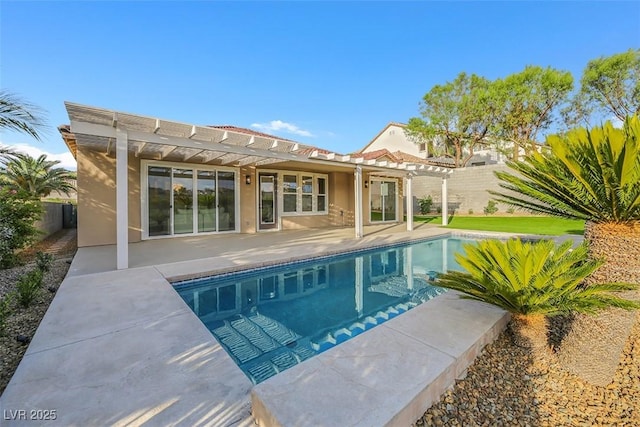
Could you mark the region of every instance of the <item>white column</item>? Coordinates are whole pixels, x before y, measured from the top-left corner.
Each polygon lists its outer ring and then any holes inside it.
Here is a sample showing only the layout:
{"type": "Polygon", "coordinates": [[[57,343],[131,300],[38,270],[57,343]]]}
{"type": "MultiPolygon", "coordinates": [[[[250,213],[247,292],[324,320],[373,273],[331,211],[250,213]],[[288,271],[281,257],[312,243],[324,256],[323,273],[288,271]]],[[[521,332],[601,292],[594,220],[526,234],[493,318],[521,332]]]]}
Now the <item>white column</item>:
{"type": "Polygon", "coordinates": [[[441,209],[442,213],[442,225],[446,226],[448,223],[448,211],[447,188],[447,176],[445,175],[442,179],[442,192],[441,197],[442,201],[442,205],[441,209]]]}
{"type": "Polygon", "coordinates": [[[405,179],[405,197],[406,205],[407,227],[407,231],[413,231],[413,203],[412,180],[412,175],[408,175],[405,179]]]}
{"type": "Polygon", "coordinates": [[[356,257],[355,262],[355,300],[356,310],[359,317],[363,314],[363,305],[364,283],[363,276],[364,270],[364,266],[363,257],[356,257]]]}
{"type": "Polygon", "coordinates": [[[116,131],[116,235],[117,269],[128,269],[128,164],[128,136],[126,131],[118,128],[116,131]]]}
{"type": "Polygon", "coordinates": [[[355,237],[359,239],[363,237],[363,219],[362,192],[363,184],[362,173],[362,169],[360,165],[356,166],[354,176],[355,174],[355,237]]]}

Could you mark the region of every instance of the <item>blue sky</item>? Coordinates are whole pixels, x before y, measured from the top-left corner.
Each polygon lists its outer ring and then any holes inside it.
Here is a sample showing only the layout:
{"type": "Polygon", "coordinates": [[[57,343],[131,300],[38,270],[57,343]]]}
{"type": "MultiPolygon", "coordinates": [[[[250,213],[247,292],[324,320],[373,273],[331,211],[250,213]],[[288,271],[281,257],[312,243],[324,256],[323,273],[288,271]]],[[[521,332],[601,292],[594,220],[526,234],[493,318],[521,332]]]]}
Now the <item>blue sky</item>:
{"type": "Polygon", "coordinates": [[[230,124],[259,130],[342,153],[361,149],[390,121],[404,122],[418,114],[418,102],[431,87],[452,80],[460,72],[474,73],[493,79],[506,76],[532,64],[570,71],[578,81],[588,60],[640,47],[640,2],[173,2],[38,2],[3,0],[0,4],[0,85],[48,111],[48,129],[41,143],[22,135],[6,132],[0,134],[0,143],[44,151],[68,163],[69,155],[55,127],[69,121],[63,104],[64,100],[160,118],[198,124],[230,124]]]}

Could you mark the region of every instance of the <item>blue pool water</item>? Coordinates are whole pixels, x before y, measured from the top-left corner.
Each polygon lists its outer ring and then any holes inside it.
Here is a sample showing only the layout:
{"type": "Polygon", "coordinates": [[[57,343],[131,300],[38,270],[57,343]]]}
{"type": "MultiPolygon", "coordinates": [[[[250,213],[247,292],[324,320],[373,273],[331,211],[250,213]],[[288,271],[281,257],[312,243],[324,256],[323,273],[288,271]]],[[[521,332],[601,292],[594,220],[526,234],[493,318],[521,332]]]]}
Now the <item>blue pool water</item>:
{"type": "Polygon", "coordinates": [[[444,238],[314,259],[309,261],[174,283],[175,289],[217,339],[247,376],[256,384],[311,357],[364,332],[446,291],[431,285],[437,273],[460,268],[453,258],[469,240],[454,238],[444,238]]]}

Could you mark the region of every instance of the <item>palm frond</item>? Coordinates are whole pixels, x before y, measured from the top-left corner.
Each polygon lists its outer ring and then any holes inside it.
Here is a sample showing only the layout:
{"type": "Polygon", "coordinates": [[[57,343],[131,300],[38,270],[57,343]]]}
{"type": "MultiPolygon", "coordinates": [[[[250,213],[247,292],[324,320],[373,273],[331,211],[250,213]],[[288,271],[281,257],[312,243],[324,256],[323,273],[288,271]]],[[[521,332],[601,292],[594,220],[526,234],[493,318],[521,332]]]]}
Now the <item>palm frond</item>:
{"type": "Polygon", "coordinates": [[[586,243],[573,249],[570,240],[558,246],[549,240],[542,240],[534,243],[522,242],[519,238],[506,241],[486,240],[464,246],[464,252],[456,255],[456,260],[467,272],[451,271],[439,276],[437,285],[462,292],[468,298],[493,304],[515,314],[538,314],[555,315],[572,311],[581,312],[592,312],[610,306],[632,309],[640,307],[640,303],[626,300],[610,295],[613,293],[636,288],[636,284],[614,283],[594,285],[587,287],[583,285],[584,280],[600,267],[604,261],[589,259],[586,243]]]}
{"type": "Polygon", "coordinates": [[[606,221],[623,222],[640,220],[640,119],[637,115],[627,119],[623,129],[614,128],[610,123],[589,130],[579,129],[570,132],[563,136],[550,136],[547,140],[548,152],[528,154],[522,162],[506,162],[515,173],[496,172],[500,185],[507,192],[489,191],[502,203],[532,212],[561,217],[601,222],[606,221]]]}
{"type": "Polygon", "coordinates": [[[15,95],[3,89],[0,93],[0,129],[6,129],[25,133],[40,141],[40,132],[45,124],[44,113],[37,107],[21,99],[15,95]]]}

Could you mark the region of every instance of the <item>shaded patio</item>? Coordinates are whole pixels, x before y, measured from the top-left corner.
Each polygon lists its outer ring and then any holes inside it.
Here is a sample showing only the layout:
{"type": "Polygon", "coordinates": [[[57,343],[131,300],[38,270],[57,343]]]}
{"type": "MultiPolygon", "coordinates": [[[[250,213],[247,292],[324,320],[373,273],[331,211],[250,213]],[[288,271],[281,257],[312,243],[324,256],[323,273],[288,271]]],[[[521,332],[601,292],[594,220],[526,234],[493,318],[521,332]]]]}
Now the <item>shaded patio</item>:
{"type": "MultiPolygon", "coordinates": [[[[364,238],[355,238],[352,227],[321,229],[313,229],[244,234],[238,233],[149,240],[129,244],[129,268],[154,266],[168,279],[183,279],[205,275],[214,271],[217,273],[282,262],[383,245],[413,239],[427,238],[447,233],[447,230],[436,225],[427,223],[417,223],[412,231],[407,231],[404,223],[364,226],[364,238]]],[[[116,245],[79,248],[69,272],[69,277],[116,270],[116,245]]]]}

